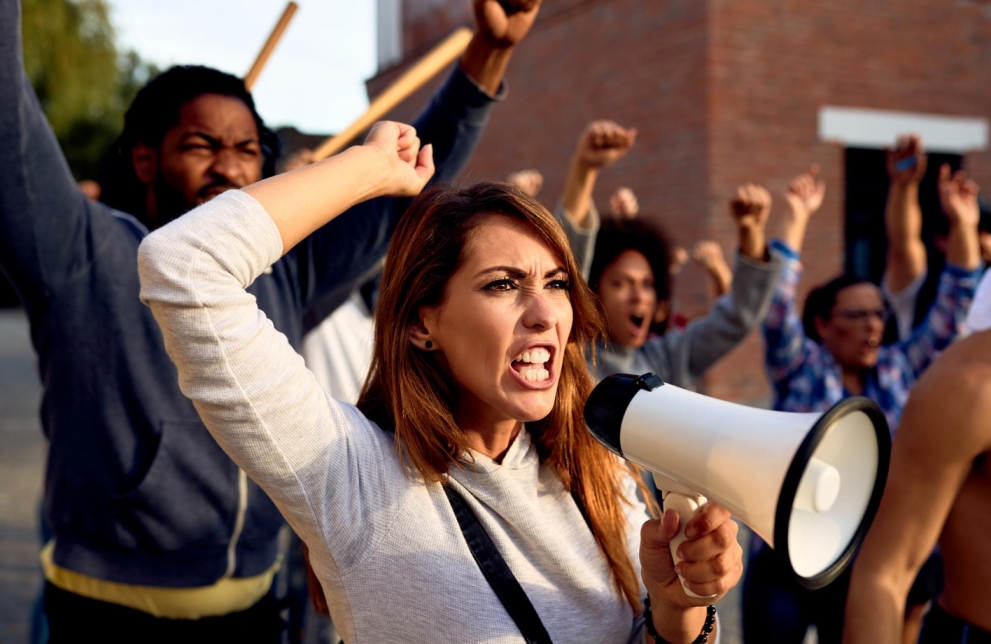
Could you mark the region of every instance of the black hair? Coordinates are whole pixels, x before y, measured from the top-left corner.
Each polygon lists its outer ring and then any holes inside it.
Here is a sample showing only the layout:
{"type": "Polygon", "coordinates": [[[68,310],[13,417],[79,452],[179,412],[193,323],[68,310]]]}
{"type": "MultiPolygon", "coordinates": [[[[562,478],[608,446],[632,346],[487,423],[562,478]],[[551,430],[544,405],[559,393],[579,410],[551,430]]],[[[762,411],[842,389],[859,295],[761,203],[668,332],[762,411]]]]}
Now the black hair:
{"type": "Polygon", "coordinates": [[[159,148],[167,131],[178,123],[181,107],[203,94],[217,94],[238,99],[248,107],[256,123],[263,160],[262,176],[266,178],[275,174],[275,166],[281,150],[281,144],[276,134],[266,126],[257,111],[252,96],[241,78],[204,66],[184,66],[172,67],[152,79],[139,91],[125,114],[123,130],[103,158],[99,179],[102,189],[101,201],[119,210],[140,216],[144,213],[146,188],[134,171],[130,153],[136,144],[143,143],[155,149],[159,148]]]}
{"type": "Polygon", "coordinates": [[[845,289],[863,284],[874,284],[870,280],[852,275],[841,275],[815,288],[808,294],[803,311],[802,320],[805,336],[818,343],[822,341],[815,324],[816,319],[828,319],[831,315],[832,311],[835,306],[839,293],[845,289]]]}
{"type": "Polygon", "coordinates": [[[589,286],[597,293],[602,273],[610,265],[625,251],[632,250],[639,252],[646,258],[654,275],[654,287],[658,302],[670,301],[671,297],[671,280],[670,276],[671,254],[671,246],[669,238],[662,229],[643,219],[622,219],[608,218],[603,221],[597,236],[589,279],[589,286]]]}

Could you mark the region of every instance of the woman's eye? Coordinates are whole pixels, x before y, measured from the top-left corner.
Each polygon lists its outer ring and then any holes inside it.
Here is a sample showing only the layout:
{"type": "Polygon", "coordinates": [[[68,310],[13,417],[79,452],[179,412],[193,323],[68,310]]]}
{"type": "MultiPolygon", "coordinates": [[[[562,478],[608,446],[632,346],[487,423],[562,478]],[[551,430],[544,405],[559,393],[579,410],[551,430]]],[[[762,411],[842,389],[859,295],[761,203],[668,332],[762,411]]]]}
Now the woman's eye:
{"type": "Polygon", "coordinates": [[[570,281],[566,280],[555,280],[548,284],[548,287],[553,289],[560,290],[571,290],[571,285],[570,281]]]}
{"type": "Polygon", "coordinates": [[[498,280],[490,283],[485,286],[485,290],[498,291],[506,291],[513,290],[516,286],[512,280],[508,279],[498,280]]]}

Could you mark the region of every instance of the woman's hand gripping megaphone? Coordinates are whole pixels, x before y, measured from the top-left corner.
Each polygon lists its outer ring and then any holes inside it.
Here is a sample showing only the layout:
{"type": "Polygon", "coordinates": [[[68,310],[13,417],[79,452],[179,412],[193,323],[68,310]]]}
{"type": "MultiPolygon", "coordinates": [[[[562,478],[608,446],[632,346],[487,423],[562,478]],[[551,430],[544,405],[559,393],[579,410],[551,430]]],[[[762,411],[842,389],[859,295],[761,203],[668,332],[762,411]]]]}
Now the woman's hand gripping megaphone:
{"type": "Polygon", "coordinates": [[[705,503],[704,497],[692,497],[675,493],[665,495],[665,512],[661,519],[646,521],[641,530],[640,556],[643,580],[655,606],[661,601],[675,608],[681,609],[711,604],[716,601],[739,581],[743,572],[742,549],[737,542],[738,527],[727,510],[713,503],[705,503]]]}

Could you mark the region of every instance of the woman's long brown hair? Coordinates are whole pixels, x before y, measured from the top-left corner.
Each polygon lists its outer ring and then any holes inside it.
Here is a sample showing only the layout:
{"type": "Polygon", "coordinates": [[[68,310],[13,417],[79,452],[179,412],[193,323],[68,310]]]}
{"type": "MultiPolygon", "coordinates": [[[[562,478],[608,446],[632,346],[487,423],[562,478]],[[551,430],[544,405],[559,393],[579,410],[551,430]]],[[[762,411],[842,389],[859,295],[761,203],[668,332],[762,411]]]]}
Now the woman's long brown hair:
{"type": "Polygon", "coordinates": [[[482,219],[497,213],[523,222],[562,260],[571,278],[572,330],[566,349],[554,407],[545,419],[527,424],[543,464],[555,468],[565,488],[576,494],[584,504],[591,530],[610,567],[617,586],[636,614],[640,609],[640,584],[627,549],[629,529],[622,503],[628,503],[621,486],[622,464],[584,429],[583,406],[594,384],[586,367],[585,353],[605,331],[597,302],[584,280],[562,229],[545,207],[508,184],[483,182],[459,188],[434,188],[417,197],[397,227],[389,250],[376,311],[374,348],[370,371],[357,405],[365,415],[386,430],[394,431],[398,452],[426,482],[444,482],[451,466],[469,457],[469,447],[452,414],[455,393],[431,354],[417,349],[410,343],[410,331],[419,321],[419,307],[441,305],[448,281],[460,265],[482,219]]]}

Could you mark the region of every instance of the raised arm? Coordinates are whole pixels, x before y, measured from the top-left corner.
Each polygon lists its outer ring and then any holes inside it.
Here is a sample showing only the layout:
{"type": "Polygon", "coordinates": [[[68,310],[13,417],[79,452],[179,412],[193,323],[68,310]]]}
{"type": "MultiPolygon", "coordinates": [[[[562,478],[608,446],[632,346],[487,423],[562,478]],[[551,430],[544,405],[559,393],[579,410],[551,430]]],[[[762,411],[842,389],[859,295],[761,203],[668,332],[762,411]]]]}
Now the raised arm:
{"type": "MultiPolygon", "coordinates": [[[[501,89],[504,75],[515,48],[527,34],[539,11],[540,0],[526,0],[519,3],[519,10],[508,13],[497,0],[475,0],[474,7],[478,29],[459,63],[425,110],[413,123],[422,142],[433,146],[436,169],[433,182],[448,182],[455,179],[467,163],[478,144],[493,107],[505,94],[501,89]]],[[[356,282],[377,265],[384,256],[396,225],[409,204],[409,198],[380,198],[358,204],[325,228],[321,228],[295,250],[300,264],[299,276],[304,308],[322,311],[327,299],[344,301],[356,282]]]]}
{"type": "Polygon", "coordinates": [[[606,120],[590,122],[580,136],[570,163],[561,200],[564,215],[578,228],[587,230],[590,224],[589,217],[592,194],[600,171],[624,157],[635,143],[637,131],[632,128],[625,128],[612,121],[606,120]]]}
{"type": "Polygon", "coordinates": [[[979,191],[977,184],[968,178],[963,171],[952,174],[947,165],[940,168],[939,185],[940,200],[950,226],[947,242],[946,266],[941,276],[936,298],[924,322],[901,345],[917,378],[943,350],[965,329],[966,317],[980,278],[981,259],[978,235],[979,211],[977,196],[979,191]]]}
{"type": "Polygon", "coordinates": [[[775,387],[781,387],[801,366],[817,364],[809,358],[818,350],[817,345],[805,336],[795,300],[797,287],[802,275],[800,255],[809,221],[821,205],[825,195],[825,183],[816,179],[818,166],[813,165],[808,172],[798,176],[791,183],[786,193],[788,209],[781,219],[782,226],[780,239],[773,241],[771,245],[772,253],[778,256],[783,263],[782,275],[775,287],[772,302],[762,328],[765,344],[765,359],[770,379],[775,387]]]}
{"type": "Polygon", "coordinates": [[[733,273],[725,259],[721,245],[717,241],[705,240],[697,243],[692,253],[692,259],[703,267],[710,281],[711,290],[714,297],[718,298],[728,293],[732,287],[733,273]]]}
{"type": "Polygon", "coordinates": [[[921,238],[922,228],[922,213],[919,201],[919,185],[926,173],[927,159],[920,137],[913,134],[899,137],[895,148],[887,150],[886,164],[890,182],[885,214],[886,231],[889,242],[886,269],[886,289],[893,295],[897,295],[925,274],[927,267],[927,253],[921,238]]]}
{"type": "Polygon", "coordinates": [[[24,70],[20,26],[20,8],[18,0],[0,0],[0,169],[0,269],[10,277],[30,312],[47,294],[87,267],[95,247],[107,239],[100,226],[110,227],[113,219],[106,207],[89,201],[78,188],[42,111],[24,70]]]}
{"type": "Polygon", "coordinates": [[[600,224],[600,216],[592,199],[592,195],[599,171],[625,156],[635,142],[636,130],[626,129],[611,121],[594,121],[587,126],[579,138],[574,155],[571,160],[563,194],[555,210],[555,216],[561,224],[584,277],[588,279],[594,256],[594,251],[600,224]]]}
{"type": "Polygon", "coordinates": [[[846,610],[844,644],[901,644],[907,595],[916,576],[935,546],[958,493],[972,468],[975,457],[991,449],[991,426],[987,421],[991,414],[991,369],[970,359],[967,355],[987,355],[988,338],[975,336],[952,348],[922,378],[911,395],[893,445],[890,469],[880,509],[854,566],[846,610]]]}
{"type": "Polygon", "coordinates": [[[766,313],[781,267],[780,261],[769,257],[765,241],[765,230],[771,208],[771,195],[761,187],[749,185],[739,187],[737,194],[730,203],[730,211],[737,224],[739,251],[730,294],[719,299],[705,316],[693,320],[683,332],[670,331],[656,341],[658,346],[649,342],[645,347],[645,353],[649,359],[660,344],[666,345],[666,354],[673,356],[675,371],[688,378],[684,385],[690,385],[717,361],[738,345],[760,322],[766,313]]]}
{"type": "Polygon", "coordinates": [[[194,403],[207,428],[225,451],[268,493],[323,564],[342,570],[359,554],[372,524],[387,513],[388,494],[399,494],[394,481],[404,479],[391,442],[352,407],[329,400],[284,336],[277,332],[245,288],[298,241],[361,199],[387,194],[412,195],[420,191],[432,172],[429,147],[422,150],[410,127],[387,122],[374,127],[365,144],[314,165],[222,195],[146,237],[138,253],[142,301],[149,305],[163,332],[166,349],[178,368],[180,388],[194,403]],[[371,503],[360,503],[362,490],[374,490],[380,501],[377,513],[370,512],[371,503]],[[329,562],[329,552],[321,550],[325,541],[337,544],[339,559],[329,562]]]}

